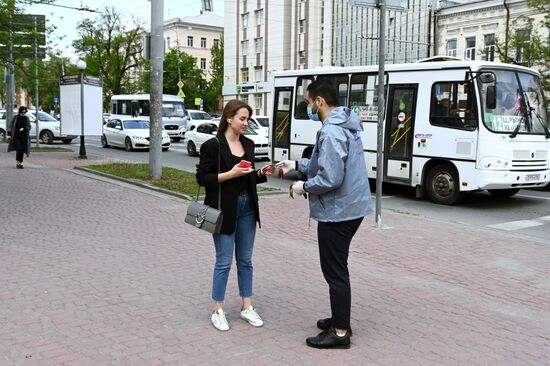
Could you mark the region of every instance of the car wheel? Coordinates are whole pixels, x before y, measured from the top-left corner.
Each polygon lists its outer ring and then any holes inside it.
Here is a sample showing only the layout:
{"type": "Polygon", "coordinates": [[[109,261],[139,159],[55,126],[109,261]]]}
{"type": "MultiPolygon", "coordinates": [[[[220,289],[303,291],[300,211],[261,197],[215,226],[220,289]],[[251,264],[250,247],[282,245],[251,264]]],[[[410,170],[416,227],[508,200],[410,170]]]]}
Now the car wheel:
{"type": "Polygon", "coordinates": [[[133,149],[132,143],[130,138],[127,137],[125,140],[125,147],[126,151],[132,151],[133,149]]]}
{"type": "Polygon", "coordinates": [[[187,146],[187,151],[189,156],[197,156],[197,152],[196,147],[193,141],[188,141],[187,146]]]}
{"type": "Polygon", "coordinates": [[[168,151],[169,149],[167,146],[166,148],[162,148],[162,151],[168,151]]]}
{"type": "Polygon", "coordinates": [[[0,129],[0,141],[2,141],[6,139],[6,132],[2,129],[0,129]]]}
{"type": "Polygon", "coordinates": [[[52,144],[53,142],[53,134],[49,131],[42,131],[40,134],[40,139],[43,144],[52,144]]]}
{"type": "Polygon", "coordinates": [[[491,195],[495,197],[506,198],[506,197],[510,197],[518,193],[520,189],[514,188],[510,188],[512,189],[494,189],[488,190],[491,195]]]}
{"type": "Polygon", "coordinates": [[[460,201],[464,194],[460,191],[458,174],[454,168],[445,164],[440,164],[431,168],[426,177],[426,192],[429,198],[434,202],[440,204],[451,205],[460,201]]]}
{"type": "Polygon", "coordinates": [[[110,147],[107,141],[107,139],[105,135],[102,135],[101,138],[101,143],[103,148],[107,148],[110,147]]]}
{"type": "Polygon", "coordinates": [[[62,142],[64,144],[70,144],[72,141],[72,139],[63,139],[62,142]]]}
{"type": "Polygon", "coordinates": [[[178,137],[174,137],[173,139],[172,137],[172,141],[177,142],[178,142],[182,139],[178,137]]]}

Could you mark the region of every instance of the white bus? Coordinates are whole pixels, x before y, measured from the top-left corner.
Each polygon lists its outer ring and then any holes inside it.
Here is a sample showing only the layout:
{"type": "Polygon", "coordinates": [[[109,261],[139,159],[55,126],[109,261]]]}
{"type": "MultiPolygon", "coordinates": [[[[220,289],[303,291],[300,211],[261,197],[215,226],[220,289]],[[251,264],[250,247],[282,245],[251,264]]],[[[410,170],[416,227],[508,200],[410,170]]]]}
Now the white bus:
{"type": "MultiPolygon", "coordinates": [[[[184,102],[180,97],[173,95],[167,95],[163,95],[162,116],[163,127],[173,141],[178,142],[182,137],[185,132],[186,123],[184,102]]],[[[110,108],[111,118],[122,118],[130,116],[144,116],[149,118],[150,112],[150,94],[132,94],[130,95],[115,95],[111,97],[111,103],[110,108]]]]}
{"type": "MultiPolygon", "coordinates": [[[[386,74],[383,181],[416,187],[418,197],[426,193],[433,202],[444,204],[455,204],[467,191],[486,190],[497,196],[513,196],[520,188],[541,187],[550,182],[550,140],[549,123],[539,73],[528,68],[500,63],[468,61],[427,61],[418,63],[386,65],[386,74]]],[[[377,124],[377,81],[378,65],[353,67],[334,67],[278,72],[274,74],[271,135],[271,155],[274,161],[309,157],[321,123],[308,120],[305,97],[308,85],[316,78],[330,78],[338,87],[340,105],[350,107],[359,117],[363,125],[362,139],[370,178],[376,178],[377,124]]]]}

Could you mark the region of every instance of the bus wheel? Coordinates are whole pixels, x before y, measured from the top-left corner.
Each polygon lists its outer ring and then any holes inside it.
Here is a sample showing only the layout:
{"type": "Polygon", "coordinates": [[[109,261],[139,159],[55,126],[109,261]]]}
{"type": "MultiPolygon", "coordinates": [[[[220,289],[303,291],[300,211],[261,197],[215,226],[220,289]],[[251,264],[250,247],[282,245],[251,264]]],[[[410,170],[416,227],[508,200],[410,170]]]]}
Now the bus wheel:
{"type": "Polygon", "coordinates": [[[434,202],[440,204],[451,205],[457,203],[463,197],[463,193],[460,191],[458,175],[455,169],[448,165],[441,164],[433,167],[428,173],[426,179],[426,192],[429,198],[434,202]]]}
{"type": "Polygon", "coordinates": [[[514,188],[510,189],[492,189],[487,191],[491,194],[491,195],[495,197],[499,197],[503,198],[510,197],[518,193],[520,189],[514,188]]]}

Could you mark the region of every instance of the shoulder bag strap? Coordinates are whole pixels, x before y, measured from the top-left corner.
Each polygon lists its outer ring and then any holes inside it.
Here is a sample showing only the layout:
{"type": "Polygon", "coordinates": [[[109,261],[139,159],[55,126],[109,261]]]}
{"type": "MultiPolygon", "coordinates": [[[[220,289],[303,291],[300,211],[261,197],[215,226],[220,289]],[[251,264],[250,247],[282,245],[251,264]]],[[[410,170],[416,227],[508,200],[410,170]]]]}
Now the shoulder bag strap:
{"type": "MultiPolygon", "coordinates": [[[[218,141],[218,170],[217,168],[218,175],[220,174],[220,170],[221,150],[221,146],[219,141],[217,137],[214,138],[218,141]]],[[[222,184],[218,183],[218,209],[221,210],[221,185],[222,184]]],[[[198,185],[197,193],[195,199],[196,202],[198,202],[198,200],[200,189],[200,185],[198,185]]]]}

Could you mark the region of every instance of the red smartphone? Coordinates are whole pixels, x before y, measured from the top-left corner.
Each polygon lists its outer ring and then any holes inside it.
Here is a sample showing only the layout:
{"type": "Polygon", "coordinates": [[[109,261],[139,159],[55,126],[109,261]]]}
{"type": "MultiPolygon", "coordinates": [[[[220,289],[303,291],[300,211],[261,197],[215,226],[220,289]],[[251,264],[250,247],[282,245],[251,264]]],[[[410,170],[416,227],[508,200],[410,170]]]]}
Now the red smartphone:
{"type": "Polygon", "coordinates": [[[244,160],[241,160],[238,166],[241,168],[250,168],[252,165],[252,163],[248,161],[244,160]]]}

